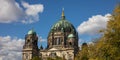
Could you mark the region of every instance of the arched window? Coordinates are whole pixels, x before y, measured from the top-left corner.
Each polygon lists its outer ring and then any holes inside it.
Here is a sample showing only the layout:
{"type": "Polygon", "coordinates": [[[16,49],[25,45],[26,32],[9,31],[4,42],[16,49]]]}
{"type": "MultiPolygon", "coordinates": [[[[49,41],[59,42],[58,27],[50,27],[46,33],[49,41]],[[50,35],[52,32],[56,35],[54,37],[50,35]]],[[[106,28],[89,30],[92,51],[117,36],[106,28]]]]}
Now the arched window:
{"type": "Polygon", "coordinates": [[[61,43],[61,39],[59,37],[59,46],[61,43]]]}
{"type": "Polygon", "coordinates": [[[54,44],[55,46],[56,44],[56,39],[55,37],[54,44]]]}
{"type": "Polygon", "coordinates": [[[54,45],[54,40],[52,40],[52,45],[54,45]]]}
{"type": "Polygon", "coordinates": [[[70,43],[69,41],[69,45],[72,45],[71,41],[70,43]]]}
{"type": "Polygon", "coordinates": [[[58,37],[56,41],[57,45],[60,45],[61,41],[60,43],[60,37],[58,37]]]}

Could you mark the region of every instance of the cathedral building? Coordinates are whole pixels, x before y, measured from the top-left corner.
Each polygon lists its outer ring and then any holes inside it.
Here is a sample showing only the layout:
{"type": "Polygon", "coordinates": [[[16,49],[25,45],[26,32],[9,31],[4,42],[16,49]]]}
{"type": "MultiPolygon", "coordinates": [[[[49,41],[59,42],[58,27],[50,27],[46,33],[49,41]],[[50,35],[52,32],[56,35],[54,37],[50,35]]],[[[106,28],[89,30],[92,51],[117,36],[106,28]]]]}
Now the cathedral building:
{"type": "Polygon", "coordinates": [[[78,44],[78,34],[76,30],[72,24],[67,20],[66,19],[65,14],[64,16],[64,11],[63,9],[62,14],[60,20],[52,26],[49,33],[48,32],[47,43],[47,47],[46,49],[38,48],[37,44],[38,42],[38,38],[36,32],[34,30],[30,30],[28,33],[27,35],[26,33],[25,39],[25,43],[23,47],[23,57],[22,55],[23,60],[29,60],[36,56],[40,57],[44,59],[47,59],[45,58],[49,57],[53,58],[57,56],[58,57],[65,58],[67,60],[74,60],[74,58],[76,55],[79,49],[78,44]]]}

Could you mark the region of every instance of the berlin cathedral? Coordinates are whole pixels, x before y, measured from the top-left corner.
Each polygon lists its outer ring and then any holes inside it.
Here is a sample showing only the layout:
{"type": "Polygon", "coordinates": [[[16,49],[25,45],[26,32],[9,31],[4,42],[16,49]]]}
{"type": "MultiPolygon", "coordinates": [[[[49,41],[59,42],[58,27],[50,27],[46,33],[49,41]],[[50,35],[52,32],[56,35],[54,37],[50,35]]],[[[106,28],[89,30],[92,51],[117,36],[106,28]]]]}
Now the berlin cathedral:
{"type": "Polygon", "coordinates": [[[48,32],[47,43],[47,47],[46,49],[38,48],[38,40],[37,33],[33,30],[28,31],[28,32],[25,37],[25,43],[23,47],[22,54],[22,60],[30,60],[34,57],[36,56],[41,58],[44,59],[48,57],[49,57],[53,58],[57,56],[63,58],[65,58],[65,60],[74,60],[74,58],[76,55],[79,49],[78,44],[78,34],[76,30],[72,24],[67,20],[66,19],[65,14],[64,16],[64,11],[63,9],[61,17],[58,22],[54,24],[51,28],[49,34],[48,32]]]}

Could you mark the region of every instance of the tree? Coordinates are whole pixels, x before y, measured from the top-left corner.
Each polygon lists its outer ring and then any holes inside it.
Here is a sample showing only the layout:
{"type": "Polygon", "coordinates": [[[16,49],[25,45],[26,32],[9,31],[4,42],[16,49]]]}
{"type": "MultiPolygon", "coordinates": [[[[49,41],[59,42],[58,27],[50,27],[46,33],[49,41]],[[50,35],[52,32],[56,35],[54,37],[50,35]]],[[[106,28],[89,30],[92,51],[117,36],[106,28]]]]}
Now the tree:
{"type": "Polygon", "coordinates": [[[37,56],[36,56],[31,59],[33,60],[41,60],[43,59],[37,56]]]}
{"type": "Polygon", "coordinates": [[[75,60],[88,60],[89,59],[88,55],[89,55],[88,51],[88,47],[87,43],[83,43],[82,46],[82,50],[80,51],[79,52],[76,57],[75,60]]]}
{"type": "Polygon", "coordinates": [[[57,56],[53,58],[49,57],[48,56],[47,60],[65,60],[62,58],[57,56]]]}
{"type": "Polygon", "coordinates": [[[96,50],[95,48],[96,53],[95,51],[96,55],[95,56],[96,58],[94,59],[99,60],[120,60],[120,53],[119,55],[120,47],[120,4],[118,5],[117,5],[113,12],[113,14],[109,17],[109,21],[108,21],[106,30],[105,30],[103,35],[100,39],[96,44],[96,50]]]}

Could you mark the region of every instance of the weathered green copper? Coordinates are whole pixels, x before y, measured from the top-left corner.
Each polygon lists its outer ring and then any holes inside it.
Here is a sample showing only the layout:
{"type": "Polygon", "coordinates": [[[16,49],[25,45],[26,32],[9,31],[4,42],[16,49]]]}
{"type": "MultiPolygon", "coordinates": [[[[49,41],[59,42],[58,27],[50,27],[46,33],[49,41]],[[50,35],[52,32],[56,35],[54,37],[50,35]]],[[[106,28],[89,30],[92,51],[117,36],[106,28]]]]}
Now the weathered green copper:
{"type": "Polygon", "coordinates": [[[36,34],[36,32],[32,29],[28,31],[28,35],[32,34],[36,34]]]}
{"type": "Polygon", "coordinates": [[[74,34],[70,34],[69,33],[68,38],[74,38],[75,37],[74,34]]]}
{"type": "Polygon", "coordinates": [[[77,32],[76,31],[73,25],[68,21],[66,19],[64,13],[64,9],[62,12],[61,18],[58,22],[53,25],[51,29],[49,34],[52,32],[58,31],[65,32],[65,31],[73,33],[73,34],[77,32]]]}

